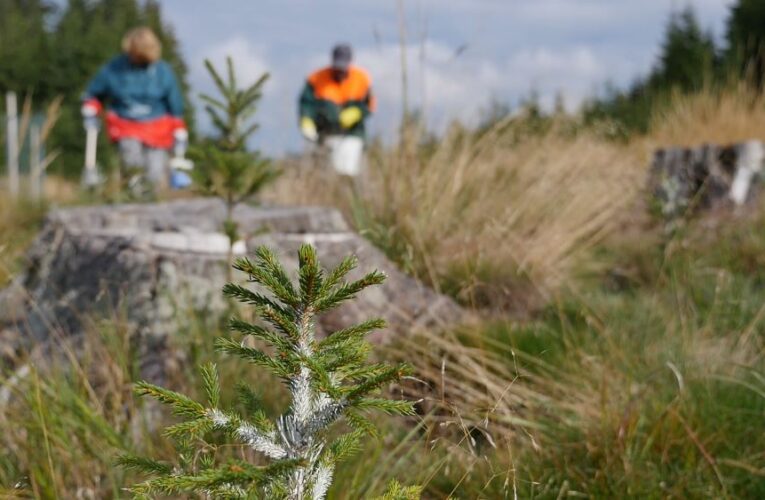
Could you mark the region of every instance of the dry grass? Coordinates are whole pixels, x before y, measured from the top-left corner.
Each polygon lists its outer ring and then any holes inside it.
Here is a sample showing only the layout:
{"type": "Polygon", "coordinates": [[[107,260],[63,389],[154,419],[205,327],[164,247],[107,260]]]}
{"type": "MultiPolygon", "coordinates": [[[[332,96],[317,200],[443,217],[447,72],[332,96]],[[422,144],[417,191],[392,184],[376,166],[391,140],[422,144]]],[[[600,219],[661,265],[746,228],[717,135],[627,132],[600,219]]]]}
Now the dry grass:
{"type": "MultiPolygon", "coordinates": [[[[710,272],[717,265],[687,252],[669,267],[692,275],[671,280],[667,287],[619,294],[591,291],[590,300],[558,305],[534,322],[507,323],[447,332],[429,332],[388,347],[387,356],[412,362],[417,377],[405,388],[422,398],[425,416],[418,427],[402,426],[400,421],[384,420],[383,439],[369,442],[362,454],[343,468],[338,477],[336,498],[365,498],[381,489],[389,477],[426,485],[426,498],[513,498],[516,488],[521,498],[546,498],[575,493],[601,499],[627,493],[636,497],[755,496],[763,490],[757,475],[765,468],[762,434],[753,422],[765,409],[763,339],[758,333],[763,316],[761,295],[753,285],[757,277],[710,272]]],[[[110,464],[118,450],[140,448],[160,457],[173,456],[166,439],[141,426],[140,405],[129,393],[138,360],[131,359],[122,318],[114,317],[87,332],[77,356],[69,356],[67,344],[56,344],[63,357],[47,369],[34,369],[18,382],[0,378],[0,387],[10,389],[14,401],[0,410],[0,424],[7,429],[0,440],[0,484],[9,487],[20,481],[21,492],[40,497],[88,495],[97,498],[119,497],[119,488],[132,479],[110,464]]],[[[191,374],[192,366],[203,360],[191,358],[183,369],[180,390],[193,393],[202,383],[191,374]]],[[[210,333],[199,329],[190,340],[177,339],[183,353],[210,344],[210,333]]],[[[225,362],[229,379],[248,376],[251,370],[225,362]]],[[[700,252],[716,254],[717,250],[707,246],[700,252]]]]}
{"type": "MultiPolygon", "coordinates": [[[[413,363],[417,377],[404,388],[422,398],[426,416],[417,428],[386,427],[384,440],[370,443],[363,454],[343,468],[338,480],[338,498],[359,498],[379,489],[389,476],[424,484],[429,498],[513,498],[562,498],[569,496],[612,498],[764,497],[765,491],[765,444],[759,423],[765,411],[765,343],[761,334],[764,315],[762,290],[763,220],[725,226],[713,235],[699,227],[695,236],[666,246],[633,228],[624,236],[622,222],[635,216],[651,148],[660,145],[736,141],[765,135],[765,108],[743,92],[719,95],[710,92],[677,100],[675,106],[657,120],[650,135],[626,145],[610,144],[587,132],[570,133],[555,124],[544,133],[525,134],[517,123],[502,123],[481,136],[455,128],[440,142],[394,151],[372,148],[367,176],[354,186],[301,160],[287,166],[285,176],[263,196],[266,202],[336,205],[371,239],[412,273],[476,305],[515,306],[531,293],[550,303],[533,320],[483,325],[450,332],[428,332],[391,346],[387,356],[413,363]],[[624,288],[608,289],[600,282],[573,296],[566,293],[583,267],[596,268],[605,261],[597,243],[609,237],[618,241],[605,265],[640,269],[624,288]]],[[[129,430],[123,410],[136,411],[126,392],[130,379],[107,338],[97,338],[88,352],[91,366],[110,367],[107,380],[90,391],[92,377],[69,374],[87,371],[79,361],[50,379],[30,377],[16,389],[17,402],[0,415],[17,428],[5,435],[0,473],[6,481],[28,474],[28,491],[76,493],[78,486],[105,496],[126,478],[110,468],[107,455],[135,443],[111,436],[129,430]],[[50,410],[37,404],[37,393],[50,400],[50,410]]],[[[19,210],[0,224],[0,241],[4,242],[27,225],[19,210]]],[[[159,438],[142,436],[145,446],[170,454],[159,438]]]]}
{"type": "Polygon", "coordinates": [[[373,149],[370,154],[368,173],[353,190],[333,176],[321,175],[306,168],[291,168],[267,197],[268,201],[338,205],[355,221],[360,230],[408,270],[437,287],[444,288],[468,303],[493,306],[516,305],[518,288],[546,299],[568,281],[575,266],[589,257],[591,248],[616,228],[639,194],[646,164],[639,149],[614,145],[587,133],[567,134],[557,127],[541,135],[524,135],[517,132],[524,125],[505,121],[480,136],[455,127],[438,144],[401,151],[373,149]]]}
{"type": "Polygon", "coordinates": [[[0,287],[4,286],[17,271],[25,250],[38,231],[46,210],[46,205],[50,203],[65,203],[74,201],[78,195],[76,186],[66,181],[56,178],[48,178],[44,184],[45,204],[25,199],[17,201],[11,200],[0,183],[0,287]]]}
{"type": "MultiPolygon", "coordinates": [[[[690,283],[677,283],[664,293],[626,298],[598,297],[592,305],[578,303],[581,313],[558,309],[555,316],[535,325],[505,325],[502,331],[466,330],[458,334],[427,334],[404,341],[389,354],[412,362],[418,379],[408,389],[425,397],[422,406],[439,425],[431,427],[430,439],[448,436],[464,444],[462,452],[474,457],[496,454],[495,466],[505,462],[526,496],[546,498],[568,488],[590,497],[611,497],[626,492],[637,497],[715,495],[760,491],[765,485],[753,471],[763,471],[764,457],[755,451],[761,441],[748,415],[765,408],[763,341],[753,334],[761,320],[761,310],[743,311],[735,333],[722,333],[729,312],[713,306],[708,309],[688,295],[675,303],[666,298],[690,289],[690,283]]],[[[731,301],[741,283],[717,283],[718,302],[731,301]]],[[[692,284],[702,289],[715,285],[713,279],[692,284]]],[[[498,492],[507,496],[507,488],[498,492]]]]}
{"type": "Polygon", "coordinates": [[[27,245],[35,235],[44,212],[39,208],[20,203],[13,202],[6,197],[0,197],[0,287],[5,286],[18,270],[19,262],[27,245]]]}
{"type": "Polygon", "coordinates": [[[689,96],[675,95],[672,104],[664,111],[659,113],[654,117],[649,135],[649,143],[656,147],[677,146],[691,146],[704,143],[727,144],[754,139],[765,141],[765,95],[755,93],[748,87],[743,85],[737,88],[720,90],[710,89],[689,96]]]}
{"type": "Polygon", "coordinates": [[[709,90],[690,96],[676,95],[670,106],[655,116],[649,134],[620,145],[601,139],[596,130],[583,130],[571,119],[557,118],[541,131],[523,117],[501,122],[484,134],[473,134],[456,126],[436,143],[422,138],[415,129],[408,134],[409,144],[397,150],[372,146],[366,176],[353,187],[326,170],[317,169],[309,157],[284,163],[286,175],[264,196],[268,202],[333,205],[342,209],[358,229],[410,273],[472,305],[524,311],[546,302],[564,287],[576,287],[575,270],[598,268],[592,248],[606,239],[628,245],[641,244],[645,220],[641,194],[653,149],[673,145],[693,145],[705,142],[726,143],[765,138],[765,99],[744,88],[709,90]]]}
{"type": "MultiPolygon", "coordinates": [[[[0,425],[5,429],[0,439],[4,451],[0,455],[0,483],[8,489],[0,493],[21,498],[61,498],[65,497],[100,498],[115,496],[124,478],[124,472],[112,466],[116,450],[131,448],[133,442],[145,429],[141,426],[139,405],[132,393],[131,363],[125,330],[116,322],[101,326],[101,332],[92,331],[81,341],[53,340],[51,347],[54,353],[33,355],[0,380],[4,400],[0,406],[0,425]],[[45,356],[45,363],[40,362],[40,356],[45,356]]],[[[143,442],[149,445],[151,441],[144,435],[143,442]]]]}

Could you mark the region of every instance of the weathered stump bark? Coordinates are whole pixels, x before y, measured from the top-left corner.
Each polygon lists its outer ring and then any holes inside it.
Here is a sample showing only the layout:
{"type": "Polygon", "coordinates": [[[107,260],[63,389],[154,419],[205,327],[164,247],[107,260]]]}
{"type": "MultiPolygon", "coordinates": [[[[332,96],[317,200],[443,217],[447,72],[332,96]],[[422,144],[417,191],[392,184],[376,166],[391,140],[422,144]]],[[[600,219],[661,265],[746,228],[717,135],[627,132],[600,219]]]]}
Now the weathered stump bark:
{"type": "Polygon", "coordinates": [[[693,148],[669,148],[657,150],[654,156],[649,182],[649,187],[658,207],[665,218],[670,220],[695,211],[713,209],[726,206],[741,206],[755,199],[758,193],[765,150],[762,143],[754,140],[745,143],[723,146],[707,144],[693,148]]]}

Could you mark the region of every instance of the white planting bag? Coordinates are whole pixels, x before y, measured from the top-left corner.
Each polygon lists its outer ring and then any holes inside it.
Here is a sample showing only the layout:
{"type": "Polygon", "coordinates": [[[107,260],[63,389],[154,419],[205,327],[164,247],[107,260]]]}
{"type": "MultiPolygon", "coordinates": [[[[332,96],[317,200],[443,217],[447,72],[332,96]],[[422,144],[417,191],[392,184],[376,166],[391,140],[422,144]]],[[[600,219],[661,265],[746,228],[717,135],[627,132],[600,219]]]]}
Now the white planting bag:
{"type": "Polygon", "coordinates": [[[330,162],[335,171],[343,175],[356,176],[361,172],[363,154],[364,142],[362,138],[354,136],[329,136],[325,139],[325,143],[329,150],[330,156],[330,162]]]}

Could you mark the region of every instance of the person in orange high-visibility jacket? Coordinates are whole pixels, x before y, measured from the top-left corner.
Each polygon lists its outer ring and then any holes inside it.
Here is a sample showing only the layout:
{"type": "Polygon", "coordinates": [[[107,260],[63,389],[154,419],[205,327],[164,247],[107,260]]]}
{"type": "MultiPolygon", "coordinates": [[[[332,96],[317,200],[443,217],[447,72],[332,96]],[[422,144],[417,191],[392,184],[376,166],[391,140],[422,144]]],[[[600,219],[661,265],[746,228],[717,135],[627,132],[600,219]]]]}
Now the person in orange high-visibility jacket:
{"type": "Polygon", "coordinates": [[[333,48],[331,65],[314,72],[308,78],[299,99],[299,123],[301,132],[306,139],[328,147],[332,165],[339,173],[354,176],[360,172],[365,135],[365,121],[376,109],[376,102],[371,89],[371,79],[366,71],[352,63],[352,48],[346,44],[340,44],[333,48]]]}

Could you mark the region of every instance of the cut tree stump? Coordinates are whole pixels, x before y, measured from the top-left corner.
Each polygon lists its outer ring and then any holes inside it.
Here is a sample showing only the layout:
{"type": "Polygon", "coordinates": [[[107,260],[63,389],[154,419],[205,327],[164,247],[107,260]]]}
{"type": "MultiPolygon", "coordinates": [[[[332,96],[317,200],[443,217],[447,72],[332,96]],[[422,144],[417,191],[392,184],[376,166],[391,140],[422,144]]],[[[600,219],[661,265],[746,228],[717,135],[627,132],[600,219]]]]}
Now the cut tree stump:
{"type": "MultiPolygon", "coordinates": [[[[58,209],[49,214],[40,234],[29,251],[26,271],[8,288],[0,292],[0,356],[8,360],[48,344],[51,339],[79,336],[94,318],[120,318],[140,350],[143,377],[161,382],[164,369],[161,362],[170,339],[189,324],[189,318],[219,318],[228,306],[220,291],[225,283],[227,239],[220,232],[224,218],[224,204],[218,200],[207,198],[155,204],[120,205],[58,209]]],[[[386,319],[390,327],[372,336],[378,342],[419,329],[464,321],[468,314],[449,298],[439,294],[398,270],[382,253],[348,227],[338,210],[318,207],[255,207],[240,205],[233,214],[245,239],[247,254],[263,243],[276,250],[291,273],[297,268],[296,251],[303,242],[315,245],[322,262],[330,268],[348,254],[356,254],[360,267],[351,274],[354,279],[375,268],[389,275],[384,285],[365,290],[358,298],[321,318],[316,328],[320,336],[373,316],[386,319]]],[[[246,282],[240,272],[234,279],[246,282]]]]}
{"type": "Polygon", "coordinates": [[[722,146],[707,144],[691,148],[666,148],[657,150],[654,155],[649,182],[649,188],[663,217],[670,221],[691,213],[728,206],[743,206],[755,200],[760,192],[763,162],[765,158],[765,147],[760,141],[749,141],[744,143],[722,146]]]}

